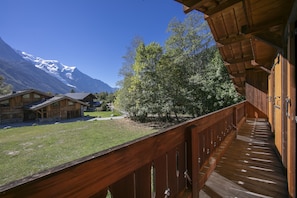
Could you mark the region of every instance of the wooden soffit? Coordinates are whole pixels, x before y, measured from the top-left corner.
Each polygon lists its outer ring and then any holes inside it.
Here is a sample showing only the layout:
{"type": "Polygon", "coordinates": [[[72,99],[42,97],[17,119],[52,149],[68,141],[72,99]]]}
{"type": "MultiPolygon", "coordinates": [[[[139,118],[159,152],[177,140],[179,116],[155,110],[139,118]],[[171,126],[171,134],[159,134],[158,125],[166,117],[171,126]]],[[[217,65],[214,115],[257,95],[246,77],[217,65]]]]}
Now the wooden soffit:
{"type": "Polygon", "coordinates": [[[283,50],[283,38],[285,26],[293,4],[294,0],[208,0],[175,0],[184,5],[184,12],[188,13],[194,10],[204,13],[209,26],[231,78],[238,92],[245,96],[246,71],[259,71],[259,69],[269,73],[273,65],[277,53],[283,50]]]}

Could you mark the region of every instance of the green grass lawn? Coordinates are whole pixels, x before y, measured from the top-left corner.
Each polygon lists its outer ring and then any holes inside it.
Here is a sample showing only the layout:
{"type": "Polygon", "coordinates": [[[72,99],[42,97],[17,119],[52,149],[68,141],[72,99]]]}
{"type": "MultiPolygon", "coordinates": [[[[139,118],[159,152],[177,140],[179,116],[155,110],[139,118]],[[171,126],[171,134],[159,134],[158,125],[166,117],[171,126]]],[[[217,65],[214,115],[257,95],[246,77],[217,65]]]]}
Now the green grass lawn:
{"type": "Polygon", "coordinates": [[[113,110],[115,111],[100,111],[88,112],[84,112],[84,116],[97,117],[105,118],[106,117],[120,116],[122,115],[119,111],[113,110]]]}
{"type": "Polygon", "coordinates": [[[0,163],[0,185],[7,183],[46,169],[92,154],[123,143],[157,131],[151,128],[142,126],[126,119],[118,120],[94,121],[84,121],[46,125],[19,127],[7,129],[0,129],[0,150],[1,154],[0,163]]]}

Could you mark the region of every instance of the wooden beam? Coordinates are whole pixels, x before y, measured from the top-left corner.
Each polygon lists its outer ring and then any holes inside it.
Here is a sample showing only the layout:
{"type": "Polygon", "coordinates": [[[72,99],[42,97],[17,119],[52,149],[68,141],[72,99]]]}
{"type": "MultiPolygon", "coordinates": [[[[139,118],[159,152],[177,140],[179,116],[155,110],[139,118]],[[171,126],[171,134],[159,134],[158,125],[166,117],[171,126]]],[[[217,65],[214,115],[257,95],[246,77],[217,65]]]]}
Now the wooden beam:
{"type": "Polygon", "coordinates": [[[247,25],[249,28],[252,23],[252,14],[251,9],[252,11],[251,6],[251,2],[247,0],[243,0],[243,11],[245,16],[246,22],[247,20],[247,25]]]}
{"type": "Polygon", "coordinates": [[[233,83],[235,84],[233,85],[236,85],[238,87],[244,87],[245,85],[245,81],[238,81],[233,83]]]}
{"type": "Polygon", "coordinates": [[[239,78],[244,77],[247,75],[244,73],[231,73],[229,74],[230,78],[239,78]]]}
{"type": "Polygon", "coordinates": [[[262,65],[258,64],[255,60],[251,60],[251,65],[255,67],[255,68],[259,68],[263,70],[269,74],[271,74],[271,71],[267,68],[262,65]]]}
{"type": "Polygon", "coordinates": [[[217,42],[217,46],[220,47],[224,47],[222,46],[228,45],[239,42],[249,39],[253,36],[249,34],[248,35],[240,34],[239,35],[226,38],[219,39],[219,40],[215,42],[217,42]]]}
{"type": "Polygon", "coordinates": [[[186,14],[192,11],[193,10],[201,8],[201,7],[204,3],[208,1],[209,0],[201,0],[199,1],[193,5],[189,7],[187,6],[184,7],[184,11],[186,14]]]}
{"type": "Polygon", "coordinates": [[[229,65],[234,64],[245,62],[253,60],[255,58],[253,56],[249,56],[247,57],[240,58],[234,59],[224,60],[225,65],[229,65]]]}
{"type": "Polygon", "coordinates": [[[266,22],[256,26],[250,27],[246,26],[242,26],[241,29],[241,33],[247,35],[252,35],[259,40],[260,40],[268,44],[273,46],[278,49],[282,49],[282,40],[279,34],[283,31],[284,23],[282,20],[272,20],[267,22],[266,22]]]}
{"type": "Polygon", "coordinates": [[[187,13],[186,10],[190,9],[189,8],[188,6],[184,5],[183,4],[183,9],[184,13],[188,14],[187,13]]]}
{"type": "Polygon", "coordinates": [[[258,67],[263,70],[269,74],[271,74],[271,71],[265,67],[263,66],[258,67]]]}
{"type": "Polygon", "coordinates": [[[236,89],[242,90],[243,91],[244,90],[244,86],[242,85],[238,85],[234,83],[233,83],[236,89]]]}
{"type": "MultiPolygon", "coordinates": [[[[220,47],[231,44],[235,43],[255,37],[259,38],[259,40],[262,40],[266,42],[275,46],[279,47],[280,43],[276,41],[277,39],[275,39],[273,40],[260,35],[260,33],[264,33],[270,37],[276,37],[276,33],[272,33],[274,31],[282,26],[282,21],[278,20],[275,21],[266,23],[262,25],[254,26],[250,28],[247,26],[242,26],[239,34],[220,39],[215,42],[217,42],[217,46],[220,47]]],[[[278,39],[278,40],[282,40],[280,39],[278,39]]]]}
{"type": "Polygon", "coordinates": [[[255,38],[263,42],[268,44],[269,45],[270,45],[279,50],[282,50],[283,48],[282,40],[281,37],[276,34],[272,33],[268,33],[268,34],[255,35],[255,38]],[[278,39],[274,39],[275,37],[279,37],[278,39]]]}
{"type": "Polygon", "coordinates": [[[220,3],[219,5],[211,9],[205,11],[205,15],[206,13],[209,17],[210,16],[219,12],[226,9],[231,7],[240,2],[242,2],[242,0],[229,0],[227,1],[223,2],[225,3],[220,3]]]}
{"type": "Polygon", "coordinates": [[[283,28],[284,22],[281,20],[270,20],[261,24],[259,24],[255,26],[250,27],[246,26],[242,26],[241,29],[241,33],[246,34],[256,34],[266,32],[268,31],[273,32],[278,31],[283,28]]]}
{"type": "Polygon", "coordinates": [[[251,65],[254,66],[259,66],[259,65],[254,59],[252,60],[251,61],[251,65]]]}
{"type": "Polygon", "coordinates": [[[246,95],[245,91],[245,87],[244,86],[242,87],[236,86],[234,83],[234,86],[237,92],[242,95],[245,96],[246,95]]]}

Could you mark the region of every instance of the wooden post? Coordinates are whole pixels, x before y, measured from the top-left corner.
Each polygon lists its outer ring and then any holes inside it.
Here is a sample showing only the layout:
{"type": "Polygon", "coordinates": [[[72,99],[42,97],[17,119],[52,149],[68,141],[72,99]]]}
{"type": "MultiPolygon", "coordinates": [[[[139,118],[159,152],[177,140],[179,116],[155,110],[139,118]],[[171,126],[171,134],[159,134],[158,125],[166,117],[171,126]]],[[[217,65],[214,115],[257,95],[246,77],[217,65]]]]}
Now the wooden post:
{"type": "Polygon", "coordinates": [[[237,120],[237,108],[236,105],[233,109],[233,127],[234,127],[236,131],[235,138],[236,138],[238,134],[238,129],[237,131],[238,126],[238,122],[241,120],[237,120]]]}
{"type": "Polygon", "coordinates": [[[199,146],[198,144],[199,140],[198,133],[195,129],[197,127],[193,128],[195,127],[191,128],[191,140],[192,164],[192,195],[194,198],[199,197],[199,185],[198,187],[199,181],[199,160],[201,160],[201,156],[199,156],[199,149],[198,151],[199,146]]]}

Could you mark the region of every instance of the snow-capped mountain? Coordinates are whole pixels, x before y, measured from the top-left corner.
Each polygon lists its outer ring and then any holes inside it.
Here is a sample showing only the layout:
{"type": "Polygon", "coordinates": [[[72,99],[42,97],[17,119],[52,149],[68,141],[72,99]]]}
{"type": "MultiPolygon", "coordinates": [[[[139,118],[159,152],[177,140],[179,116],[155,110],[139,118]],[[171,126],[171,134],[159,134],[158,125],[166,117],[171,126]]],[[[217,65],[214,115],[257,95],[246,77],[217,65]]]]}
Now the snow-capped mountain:
{"type": "Polygon", "coordinates": [[[36,57],[32,55],[25,52],[18,51],[18,52],[24,59],[29,61],[33,63],[37,68],[41,69],[51,75],[58,79],[68,86],[71,87],[76,88],[76,86],[69,83],[67,80],[73,80],[72,74],[76,68],[75,66],[67,66],[63,64],[56,60],[46,60],[39,57],[36,57]]]}
{"type": "Polygon", "coordinates": [[[37,89],[45,92],[60,93],[64,94],[73,90],[76,92],[87,92],[92,93],[109,92],[113,92],[116,90],[98,79],[94,79],[78,70],[75,66],[68,66],[61,63],[57,60],[46,60],[28,53],[15,50],[3,41],[0,36],[0,76],[4,76],[6,84],[12,84],[14,91],[17,91],[27,89],[37,89]]]}

